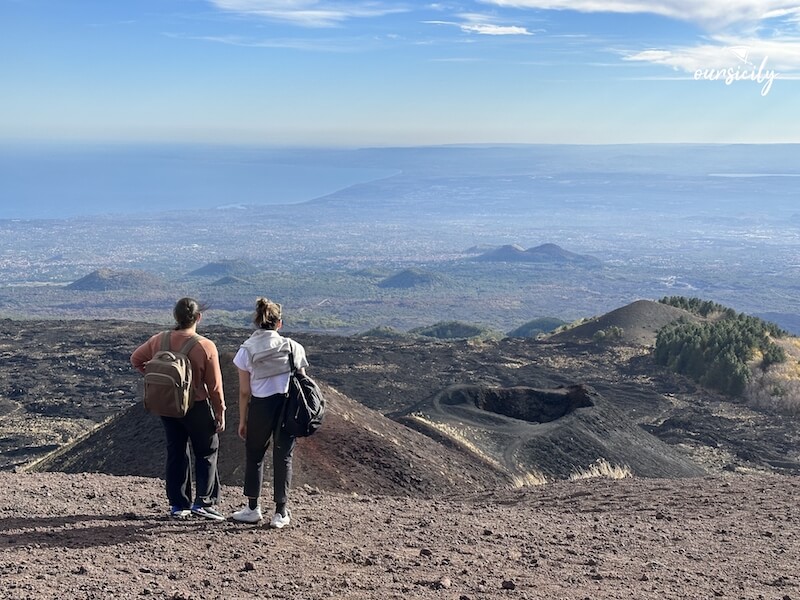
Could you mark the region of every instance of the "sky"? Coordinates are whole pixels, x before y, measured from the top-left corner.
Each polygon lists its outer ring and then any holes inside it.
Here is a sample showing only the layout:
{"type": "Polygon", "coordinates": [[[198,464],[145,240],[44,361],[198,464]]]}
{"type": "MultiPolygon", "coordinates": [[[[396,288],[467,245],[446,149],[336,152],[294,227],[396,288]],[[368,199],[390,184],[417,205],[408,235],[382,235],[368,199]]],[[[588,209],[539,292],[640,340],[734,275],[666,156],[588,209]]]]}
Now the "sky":
{"type": "Polygon", "coordinates": [[[0,142],[170,142],[348,147],[480,143],[800,143],[800,122],[796,108],[800,99],[800,2],[775,0],[495,0],[426,2],[363,0],[0,0],[0,142]]]}

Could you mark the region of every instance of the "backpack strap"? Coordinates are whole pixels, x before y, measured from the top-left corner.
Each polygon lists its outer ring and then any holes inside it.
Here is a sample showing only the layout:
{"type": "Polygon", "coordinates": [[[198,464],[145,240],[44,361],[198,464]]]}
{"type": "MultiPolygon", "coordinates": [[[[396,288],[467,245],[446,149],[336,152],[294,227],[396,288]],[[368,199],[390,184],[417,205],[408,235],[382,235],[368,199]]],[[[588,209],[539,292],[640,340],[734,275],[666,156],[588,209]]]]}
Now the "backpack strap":
{"type": "Polygon", "coordinates": [[[186,341],[180,349],[179,352],[188,357],[189,351],[201,340],[201,336],[195,333],[190,339],[186,341]]]}
{"type": "MultiPolygon", "coordinates": [[[[187,356],[189,352],[203,337],[196,333],[188,340],[187,340],[179,350],[179,352],[187,356]]],[[[161,340],[161,351],[170,351],[171,349],[170,344],[171,330],[167,330],[162,333],[161,340]]]]}
{"type": "Polygon", "coordinates": [[[167,330],[162,333],[161,340],[161,351],[170,351],[170,337],[171,331],[167,330]]]}
{"type": "Polygon", "coordinates": [[[288,352],[289,358],[290,374],[295,374],[297,370],[293,352],[293,345],[295,342],[291,338],[283,337],[288,342],[289,348],[288,352]]]}

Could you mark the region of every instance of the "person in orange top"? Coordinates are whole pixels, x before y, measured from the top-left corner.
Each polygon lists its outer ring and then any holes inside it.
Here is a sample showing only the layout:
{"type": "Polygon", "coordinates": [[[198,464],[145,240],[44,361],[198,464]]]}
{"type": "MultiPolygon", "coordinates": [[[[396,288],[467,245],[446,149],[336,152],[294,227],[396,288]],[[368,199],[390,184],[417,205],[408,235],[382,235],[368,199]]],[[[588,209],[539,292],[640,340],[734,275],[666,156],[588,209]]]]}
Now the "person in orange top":
{"type": "MultiPolygon", "coordinates": [[[[161,417],[165,431],[167,451],[165,475],[167,496],[170,503],[170,516],[177,519],[184,519],[193,514],[212,520],[225,520],[224,516],[213,507],[219,502],[220,485],[217,467],[219,440],[218,434],[225,429],[225,402],[218,351],[213,341],[201,336],[199,342],[194,345],[188,353],[195,389],[194,403],[183,418],[161,417]],[[193,498],[189,446],[190,441],[195,457],[196,490],[193,498]]],[[[196,327],[202,317],[202,307],[193,298],[181,298],[176,304],[173,311],[177,326],[170,332],[170,349],[177,352],[196,332],[196,327]]],[[[144,374],[144,366],[161,348],[162,331],[151,337],[134,351],[130,358],[131,363],[136,370],[144,374]]]]}

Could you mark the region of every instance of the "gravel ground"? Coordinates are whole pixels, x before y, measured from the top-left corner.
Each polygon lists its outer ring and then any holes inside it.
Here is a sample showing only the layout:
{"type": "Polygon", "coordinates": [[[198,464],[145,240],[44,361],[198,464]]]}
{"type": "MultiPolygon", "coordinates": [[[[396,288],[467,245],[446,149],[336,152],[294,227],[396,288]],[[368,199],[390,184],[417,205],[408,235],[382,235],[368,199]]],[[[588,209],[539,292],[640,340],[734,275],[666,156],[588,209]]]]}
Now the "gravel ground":
{"type": "MultiPolygon", "coordinates": [[[[182,523],[167,519],[162,480],[90,474],[34,473],[0,473],[4,500],[0,513],[0,598],[143,598],[337,598],[536,599],[727,598],[785,600],[800,598],[800,535],[799,478],[757,475],[682,479],[593,479],[520,489],[440,496],[433,499],[325,493],[306,485],[292,492],[293,522],[282,531],[228,521],[208,522],[196,517],[182,523]]],[[[227,514],[239,507],[242,490],[225,486],[220,507],[227,514]]]]}

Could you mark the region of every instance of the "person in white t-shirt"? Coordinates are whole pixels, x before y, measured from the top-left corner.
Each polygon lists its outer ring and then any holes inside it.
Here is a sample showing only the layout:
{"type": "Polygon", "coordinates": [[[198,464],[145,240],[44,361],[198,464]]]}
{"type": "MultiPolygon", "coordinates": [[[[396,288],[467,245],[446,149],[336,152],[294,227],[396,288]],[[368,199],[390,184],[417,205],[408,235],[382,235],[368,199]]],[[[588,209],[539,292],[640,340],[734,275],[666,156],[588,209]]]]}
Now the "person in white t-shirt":
{"type": "Polygon", "coordinates": [[[289,384],[291,355],[297,372],[304,374],[308,363],[303,345],[282,336],[277,332],[282,326],[282,312],[281,305],[263,297],[256,300],[256,309],[253,321],[257,329],[241,346],[233,361],[239,372],[239,435],[245,442],[246,454],[244,494],[248,499],[248,505],[230,515],[233,520],[249,523],[259,523],[263,517],[260,505],[260,498],[263,481],[263,460],[271,441],[273,445],[273,489],[275,512],[270,522],[271,528],[281,528],[290,523],[290,514],[287,503],[292,474],[292,457],[296,439],[283,430],[281,419],[289,384]]]}

